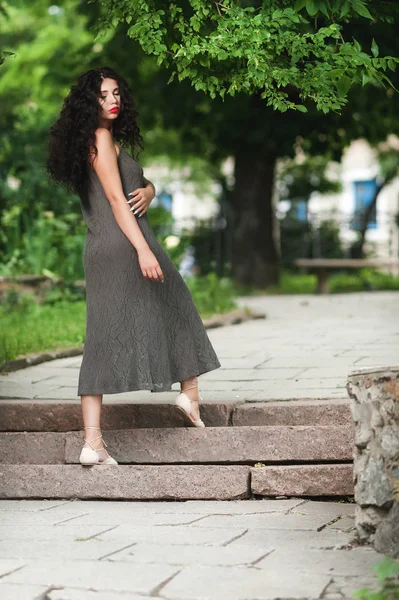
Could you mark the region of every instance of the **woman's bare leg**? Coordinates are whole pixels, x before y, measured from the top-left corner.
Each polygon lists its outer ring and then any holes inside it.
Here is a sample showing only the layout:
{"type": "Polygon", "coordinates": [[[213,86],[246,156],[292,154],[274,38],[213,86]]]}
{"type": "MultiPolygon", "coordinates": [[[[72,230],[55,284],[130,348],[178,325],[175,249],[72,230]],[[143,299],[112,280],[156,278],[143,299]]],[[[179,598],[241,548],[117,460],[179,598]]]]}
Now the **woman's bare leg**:
{"type": "MultiPolygon", "coordinates": [[[[102,395],[81,395],[81,402],[84,426],[100,427],[102,402],[102,395]]],[[[99,457],[101,460],[107,458],[107,454],[104,448],[102,437],[93,441],[92,440],[102,434],[101,431],[93,429],[85,429],[85,438],[90,441],[94,449],[98,450],[99,457]]],[[[85,447],[91,447],[89,444],[85,443],[85,447]]]]}
{"type": "Polygon", "coordinates": [[[191,415],[194,420],[199,419],[199,399],[198,380],[197,376],[192,376],[180,382],[181,392],[184,392],[192,401],[191,407],[192,405],[191,415]]]}

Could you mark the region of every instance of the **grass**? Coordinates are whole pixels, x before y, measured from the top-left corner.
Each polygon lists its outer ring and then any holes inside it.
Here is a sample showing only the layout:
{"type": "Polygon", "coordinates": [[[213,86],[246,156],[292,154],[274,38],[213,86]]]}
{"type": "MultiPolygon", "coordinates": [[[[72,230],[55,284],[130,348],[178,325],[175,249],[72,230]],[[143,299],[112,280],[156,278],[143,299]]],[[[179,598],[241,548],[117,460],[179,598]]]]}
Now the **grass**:
{"type": "Polygon", "coordinates": [[[0,335],[0,365],[7,361],[29,353],[39,352],[62,348],[79,346],[84,343],[85,333],[85,301],[73,302],[61,301],[54,305],[39,305],[31,301],[23,306],[10,310],[4,306],[0,307],[1,330],[0,335]]]}

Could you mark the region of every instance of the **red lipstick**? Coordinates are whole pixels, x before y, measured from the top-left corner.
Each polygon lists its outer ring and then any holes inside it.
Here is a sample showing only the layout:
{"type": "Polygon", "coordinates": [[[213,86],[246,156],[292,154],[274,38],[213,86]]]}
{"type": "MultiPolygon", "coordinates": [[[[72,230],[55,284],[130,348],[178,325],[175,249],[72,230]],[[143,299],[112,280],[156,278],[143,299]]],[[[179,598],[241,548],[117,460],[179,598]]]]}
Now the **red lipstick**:
{"type": "Polygon", "coordinates": [[[119,112],[119,108],[117,107],[112,108],[109,112],[114,113],[115,113],[119,112]]]}

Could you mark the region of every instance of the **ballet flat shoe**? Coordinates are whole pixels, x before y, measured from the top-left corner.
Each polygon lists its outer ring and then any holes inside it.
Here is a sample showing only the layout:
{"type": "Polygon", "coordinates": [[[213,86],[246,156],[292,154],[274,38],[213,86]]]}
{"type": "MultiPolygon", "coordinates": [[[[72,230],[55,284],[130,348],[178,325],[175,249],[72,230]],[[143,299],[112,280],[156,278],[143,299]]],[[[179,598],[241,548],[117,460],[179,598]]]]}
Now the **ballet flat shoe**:
{"type": "MultiPolygon", "coordinates": [[[[185,421],[189,426],[198,427],[205,427],[205,425],[201,418],[195,419],[191,418],[191,406],[192,402],[190,398],[182,391],[177,397],[175,401],[175,407],[180,411],[183,416],[185,421]]],[[[201,396],[200,398],[201,402],[202,400],[201,396]]]]}
{"type": "Polygon", "coordinates": [[[90,448],[84,447],[81,451],[79,459],[80,464],[84,466],[109,464],[116,465],[118,464],[116,460],[109,456],[104,460],[100,462],[98,453],[90,448]]]}

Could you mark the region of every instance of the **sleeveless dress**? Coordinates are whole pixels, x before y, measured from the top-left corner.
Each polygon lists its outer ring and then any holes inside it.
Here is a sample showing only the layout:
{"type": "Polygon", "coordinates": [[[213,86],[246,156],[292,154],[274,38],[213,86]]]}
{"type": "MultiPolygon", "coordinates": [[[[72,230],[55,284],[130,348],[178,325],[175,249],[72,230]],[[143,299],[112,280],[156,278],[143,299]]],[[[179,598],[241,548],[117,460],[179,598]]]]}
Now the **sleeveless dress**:
{"type": "MultiPolygon", "coordinates": [[[[88,206],[84,205],[81,198],[81,210],[87,226],[83,257],[86,286],[86,336],[81,366],[79,374],[77,395],[90,394],[111,394],[139,390],[149,390],[159,392],[170,390],[173,383],[219,368],[221,364],[209,339],[190,292],[183,278],[157,240],[150,224],[147,213],[140,217],[134,215],[149,246],[159,262],[164,275],[164,282],[149,280],[143,276],[138,260],[137,251],[120,228],[96,173],[93,169],[89,174],[88,206]]],[[[144,186],[142,167],[121,146],[118,158],[119,171],[126,200],[130,198],[127,193],[144,186]]]]}

